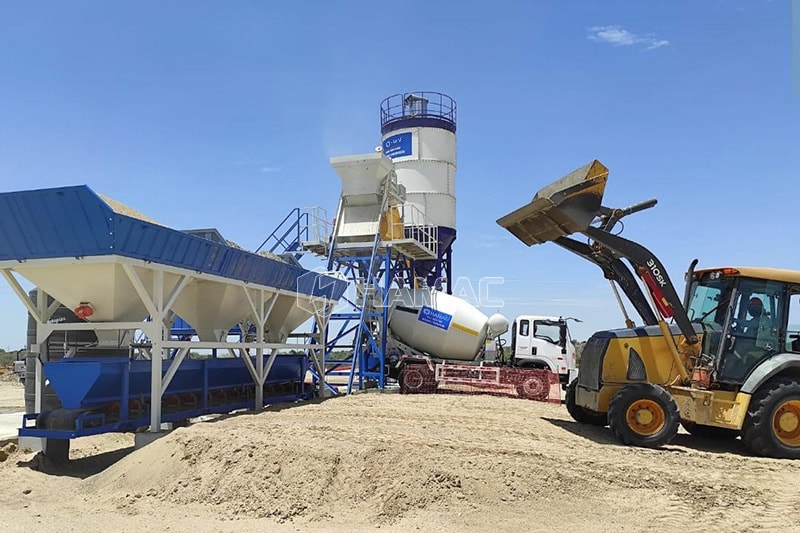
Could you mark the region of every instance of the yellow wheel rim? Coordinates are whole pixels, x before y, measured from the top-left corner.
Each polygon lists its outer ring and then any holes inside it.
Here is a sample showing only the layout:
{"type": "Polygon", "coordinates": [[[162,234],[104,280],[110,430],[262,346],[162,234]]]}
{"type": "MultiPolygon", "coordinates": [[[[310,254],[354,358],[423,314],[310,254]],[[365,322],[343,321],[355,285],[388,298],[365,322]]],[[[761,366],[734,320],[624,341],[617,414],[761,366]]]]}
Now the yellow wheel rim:
{"type": "Polygon", "coordinates": [[[777,438],[782,444],[792,447],[800,447],[800,400],[788,400],[778,406],[773,416],[773,426],[774,432],[777,438]]]}
{"type": "Polygon", "coordinates": [[[648,399],[641,399],[633,402],[628,408],[626,412],[626,419],[628,427],[636,433],[642,436],[651,436],[659,432],[665,425],[666,416],[662,407],[655,401],[648,399]]]}

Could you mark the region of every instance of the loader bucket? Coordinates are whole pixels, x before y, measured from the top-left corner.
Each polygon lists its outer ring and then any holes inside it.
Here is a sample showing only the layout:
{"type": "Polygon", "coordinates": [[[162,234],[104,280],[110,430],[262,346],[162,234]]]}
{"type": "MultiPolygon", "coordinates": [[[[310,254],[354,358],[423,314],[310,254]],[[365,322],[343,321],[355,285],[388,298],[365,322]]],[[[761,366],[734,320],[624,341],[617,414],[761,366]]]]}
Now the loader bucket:
{"type": "Polygon", "coordinates": [[[585,231],[599,212],[609,171],[599,160],[595,160],[538,191],[530,203],[497,220],[499,225],[505,228],[528,246],[548,242],[573,233],[585,231]]]}

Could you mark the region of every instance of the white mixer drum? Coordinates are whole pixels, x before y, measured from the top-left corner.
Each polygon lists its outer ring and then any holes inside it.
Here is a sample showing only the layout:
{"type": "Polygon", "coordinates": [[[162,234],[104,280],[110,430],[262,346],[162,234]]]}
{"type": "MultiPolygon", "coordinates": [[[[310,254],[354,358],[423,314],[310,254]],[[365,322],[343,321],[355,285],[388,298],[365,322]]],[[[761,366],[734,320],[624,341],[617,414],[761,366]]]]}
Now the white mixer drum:
{"type": "Polygon", "coordinates": [[[392,308],[389,318],[389,328],[392,334],[404,343],[433,357],[443,359],[469,361],[474,360],[485,343],[489,321],[486,315],[464,300],[442,292],[425,289],[395,289],[391,293],[392,308]]]}

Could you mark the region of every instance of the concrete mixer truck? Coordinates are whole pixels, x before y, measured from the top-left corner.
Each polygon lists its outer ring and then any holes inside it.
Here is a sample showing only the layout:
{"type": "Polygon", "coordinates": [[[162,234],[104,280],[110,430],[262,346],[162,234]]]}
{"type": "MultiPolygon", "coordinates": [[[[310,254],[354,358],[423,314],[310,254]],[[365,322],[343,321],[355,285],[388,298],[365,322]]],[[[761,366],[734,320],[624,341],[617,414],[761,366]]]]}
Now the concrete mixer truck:
{"type": "MultiPolygon", "coordinates": [[[[451,389],[455,392],[486,392],[514,395],[528,399],[560,401],[559,376],[548,368],[521,368],[515,365],[514,357],[489,360],[484,355],[487,341],[496,341],[498,353],[504,352],[501,336],[508,331],[509,321],[502,314],[486,315],[463,299],[436,290],[407,288],[392,290],[388,324],[387,351],[391,376],[397,379],[403,393],[428,393],[443,389],[451,389]]],[[[529,361],[523,357],[515,361],[524,363],[529,361]]]]}

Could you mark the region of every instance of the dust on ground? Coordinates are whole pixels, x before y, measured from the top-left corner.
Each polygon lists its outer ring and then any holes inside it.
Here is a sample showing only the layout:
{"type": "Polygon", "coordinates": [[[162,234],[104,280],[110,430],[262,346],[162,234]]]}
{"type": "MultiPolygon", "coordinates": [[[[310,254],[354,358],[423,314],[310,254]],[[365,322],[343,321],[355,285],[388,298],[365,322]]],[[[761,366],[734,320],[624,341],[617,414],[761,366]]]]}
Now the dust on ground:
{"type": "Polygon", "coordinates": [[[264,413],[229,416],[179,429],[135,452],[132,435],[103,435],[74,440],[70,464],[60,466],[24,450],[11,450],[0,467],[5,489],[0,496],[0,518],[6,531],[184,531],[198,533],[217,531],[475,531],[699,531],[731,529],[737,531],[797,531],[800,525],[800,462],[747,456],[739,441],[725,442],[698,439],[682,433],[662,451],[619,446],[608,429],[577,425],[562,406],[508,398],[456,395],[411,396],[371,393],[268,409],[264,413]]]}

